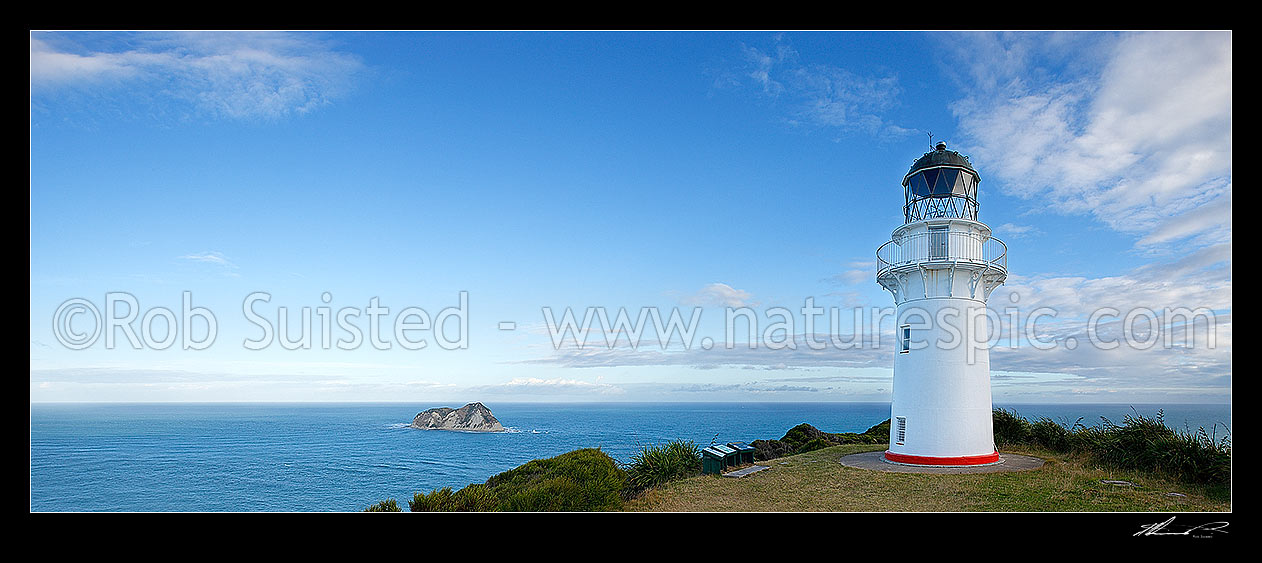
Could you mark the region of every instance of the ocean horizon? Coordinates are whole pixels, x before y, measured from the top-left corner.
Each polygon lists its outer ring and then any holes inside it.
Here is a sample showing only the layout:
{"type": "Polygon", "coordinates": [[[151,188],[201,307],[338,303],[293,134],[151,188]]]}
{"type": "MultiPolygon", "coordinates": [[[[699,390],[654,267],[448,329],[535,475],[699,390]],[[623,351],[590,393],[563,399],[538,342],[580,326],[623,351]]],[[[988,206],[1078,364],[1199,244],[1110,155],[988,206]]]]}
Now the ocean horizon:
{"type": "MultiPolygon", "coordinates": [[[[699,445],[779,438],[791,427],[806,422],[828,432],[860,432],[889,418],[889,402],[759,403],[485,403],[507,430],[501,434],[410,429],[411,418],[424,409],[458,404],[396,402],[390,403],[31,403],[31,511],[356,511],[390,497],[403,504],[415,493],[446,487],[457,489],[528,462],[582,448],[599,448],[624,463],[642,446],[677,439],[691,440],[699,445]]],[[[1029,419],[1046,417],[1062,424],[1098,425],[1102,417],[1119,424],[1128,413],[1154,417],[1161,410],[1167,425],[1182,432],[1202,428],[1221,437],[1231,431],[1231,404],[995,404],[1029,419]]]]}

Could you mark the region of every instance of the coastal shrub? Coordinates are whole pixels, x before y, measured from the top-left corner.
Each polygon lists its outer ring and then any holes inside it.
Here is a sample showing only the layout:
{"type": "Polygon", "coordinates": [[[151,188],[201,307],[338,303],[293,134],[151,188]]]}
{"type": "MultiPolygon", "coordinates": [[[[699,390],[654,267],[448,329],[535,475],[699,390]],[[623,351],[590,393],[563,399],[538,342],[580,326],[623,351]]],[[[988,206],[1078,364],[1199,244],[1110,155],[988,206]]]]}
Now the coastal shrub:
{"type": "Polygon", "coordinates": [[[521,511],[591,511],[614,510],[621,506],[626,477],[624,472],[613,458],[598,449],[587,448],[573,451],[550,458],[534,460],[516,468],[496,475],[487,480],[485,486],[496,501],[496,510],[521,511]]]}
{"type": "Polygon", "coordinates": [[[824,436],[818,439],[822,440],[831,445],[865,443],[871,443],[872,437],[864,434],[849,432],[844,433],[824,433],[824,436]]]}
{"type": "Polygon", "coordinates": [[[750,445],[755,448],[755,461],[763,461],[794,454],[792,447],[776,439],[770,440],[755,440],[750,445]]]}
{"type": "MultiPolygon", "coordinates": [[[[542,480],[529,487],[510,494],[499,502],[498,510],[518,512],[582,511],[587,504],[584,487],[570,477],[560,476],[542,480]]],[[[605,510],[606,508],[594,508],[593,510],[605,510]]]]}
{"type": "Polygon", "coordinates": [[[580,449],[550,458],[533,460],[518,467],[491,477],[485,484],[473,484],[454,492],[449,486],[426,493],[416,493],[408,505],[412,512],[539,511],[590,511],[613,510],[621,506],[626,477],[614,459],[598,449],[580,449]]]}
{"type": "Polygon", "coordinates": [[[822,432],[822,437],[833,445],[848,444],[869,444],[888,443],[890,432],[890,420],[888,419],[880,423],[869,428],[862,433],[855,433],[851,432],[843,433],[830,433],[822,432]]]}
{"type": "Polygon", "coordinates": [[[763,461],[815,450],[835,445],[854,444],[880,444],[889,442],[890,418],[860,433],[832,433],[824,432],[807,423],[800,424],[792,428],[779,440],[754,440],[751,444],[755,449],[755,460],[763,461]]]}
{"type": "Polygon", "coordinates": [[[445,487],[443,488],[434,490],[429,493],[415,493],[413,498],[409,503],[409,509],[413,512],[449,512],[454,510],[452,487],[445,487]]]}
{"type": "Polygon", "coordinates": [[[484,484],[473,484],[454,492],[448,487],[434,490],[427,494],[417,492],[408,506],[412,512],[465,512],[492,511],[497,509],[498,502],[495,496],[484,484]]]}
{"type": "Polygon", "coordinates": [[[497,500],[494,494],[483,484],[472,484],[456,492],[452,497],[451,507],[452,511],[473,512],[492,511],[497,508],[497,500]]]}
{"type": "Polygon", "coordinates": [[[888,423],[884,428],[885,432],[844,433],[838,433],[834,434],[826,433],[824,439],[828,441],[831,445],[852,444],[872,444],[887,443],[889,439],[888,423]]]}
{"type": "Polygon", "coordinates": [[[823,438],[815,438],[803,444],[798,448],[796,453],[804,453],[829,447],[834,444],[823,438]]]}
{"type": "Polygon", "coordinates": [[[387,499],[371,505],[364,510],[364,512],[402,512],[395,499],[387,499]]]}
{"type": "Polygon", "coordinates": [[[790,429],[780,440],[791,448],[795,453],[800,451],[801,447],[812,440],[824,438],[824,433],[811,425],[807,423],[802,423],[790,429]]]}
{"type": "Polygon", "coordinates": [[[875,440],[873,443],[886,443],[889,441],[891,426],[891,419],[886,419],[886,420],[864,431],[863,435],[875,440]]]}
{"type": "Polygon", "coordinates": [[[670,481],[698,475],[702,470],[702,458],[700,449],[693,441],[675,440],[665,444],[645,446],[632,456],[631,462],[626,466],[627,484],[630,491],[638,491],[670,481]]]}

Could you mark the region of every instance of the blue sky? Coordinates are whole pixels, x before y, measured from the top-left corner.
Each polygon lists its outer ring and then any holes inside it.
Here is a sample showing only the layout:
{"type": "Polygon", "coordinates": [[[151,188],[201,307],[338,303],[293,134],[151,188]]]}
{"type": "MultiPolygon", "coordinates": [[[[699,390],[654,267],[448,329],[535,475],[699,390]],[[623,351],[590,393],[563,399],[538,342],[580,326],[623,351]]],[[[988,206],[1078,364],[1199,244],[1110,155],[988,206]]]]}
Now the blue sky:
{"type": "MultiPolygon", "coordinates": [[[[873,252],[901,222],[901,177],[928,146],[928,132],[971,158],[981,175],[981,216],[1009,246],[1009,280],[991,299],[993,309],[1056,310],[1036,331],[1047,342],[1081,337],[1094,310],[1204,309],[1213,315],[1194,343],[1040,350],[1019,338],[991,351],[995,402],[1230,402],[1231,391],[1231,33],[1061,33],[31,33],[30,366],[31,401],[523,401],[888,400],[893,339],[871,348],[813,350],[803,323],[755,336],[757,347],[726,346],[725,307],[800,310],[806,301],[841,312],[841,333],[851,333],[853,311],[893,305],[873,279],[873,252]],[[159,308],[181,316],[184,296],[215,316],[216,338],[203,349],[129,344],[120,328],[78,350],[58,339],[58,311],[73,300],[110,316],[107,300],[130,295],[156,342],[168,333],[160,311],[148,326],[142,315],[159,308]],[[589,307],[688,314],[701,307],[696,336],[718,344],[707,350],[693,342],[553,346],[543,308],[558,318],[568,306],[581,318],[589,307]],[[242,310],[248,295],[270,294],[252,310],[273,325],[302,326],[302,311],[366,309],[376,297],[391,348],[383,351],[366,339],[349,351],[320,345],[321,327],[338,325],[313,323],[311,349],[247,348],[263,331],[242,310]],[[409,333],[429,343],[421,350],[403,349],[390,328],[404,308],[419,307],[431,321],[464,293],[463,347],[447,351],[423,328],[409,333]]],[[[177,320],[177,334],[203,339],[206,322],[177,320]]],[[[94,330],[86,312],[68,321],[74,335],[94,330]]],[[[865,341],[888,336],[891,326],[861,327],[865,341]]]]}

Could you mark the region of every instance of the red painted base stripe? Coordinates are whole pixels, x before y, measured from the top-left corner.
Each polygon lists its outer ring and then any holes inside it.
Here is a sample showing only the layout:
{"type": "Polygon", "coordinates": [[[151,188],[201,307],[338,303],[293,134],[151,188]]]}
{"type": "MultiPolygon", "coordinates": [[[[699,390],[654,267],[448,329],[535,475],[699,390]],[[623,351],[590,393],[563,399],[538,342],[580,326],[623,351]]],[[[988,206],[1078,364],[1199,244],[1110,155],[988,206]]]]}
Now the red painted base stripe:
{"type": "Polygon", "coordinates": [[[900,454],[887,451],[883,454],[887,460],[899,463],[921,465],[946,465],[950,466],[981,465],[998,462],[1000,455],[997,451],[991,454],[973,456],[943,457],[921,456],[900,454]]]}

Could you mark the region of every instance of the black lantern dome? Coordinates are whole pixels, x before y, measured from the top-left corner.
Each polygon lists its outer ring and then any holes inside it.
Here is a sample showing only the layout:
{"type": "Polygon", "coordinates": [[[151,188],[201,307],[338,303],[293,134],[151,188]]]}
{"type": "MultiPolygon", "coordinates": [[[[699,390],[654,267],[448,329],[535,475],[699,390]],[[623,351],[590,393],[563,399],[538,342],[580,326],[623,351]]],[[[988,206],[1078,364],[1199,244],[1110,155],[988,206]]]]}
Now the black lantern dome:
{"type": "Polygon", "coordinates": [[[980,177],[965,156],[947,149],[945,143],[939,142],[933,151],[925,154],[914,163],[902,183],[905,190],[905,223],[935,218],[957,218],[977,220],[978,211],[977,192],[980,177]]]}

